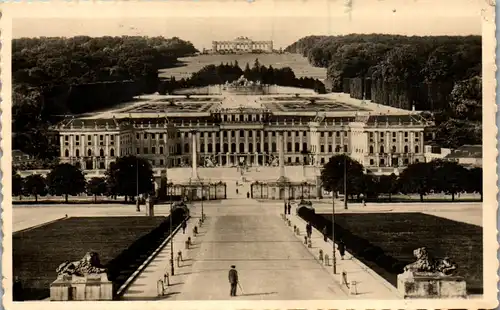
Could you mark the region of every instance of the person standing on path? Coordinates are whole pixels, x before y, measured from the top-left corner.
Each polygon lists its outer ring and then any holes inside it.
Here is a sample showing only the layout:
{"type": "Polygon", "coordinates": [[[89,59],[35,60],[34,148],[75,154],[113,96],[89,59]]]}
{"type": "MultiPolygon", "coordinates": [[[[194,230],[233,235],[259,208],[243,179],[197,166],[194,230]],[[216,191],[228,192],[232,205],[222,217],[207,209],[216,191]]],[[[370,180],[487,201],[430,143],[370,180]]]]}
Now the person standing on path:
{"type": "Polygon", "coordinates": [[[288,214],[287,213],[287,205],[285,201],[284,203],[284,215],[288,214]]]}
{"type": "Polygon", "coordinates": [[[309,238],[311,238],[312,232],[312,227],[309,221],[306,226],[306,231],[308,239],[309,238]]]}
{"type": "Polygon", "coordinates": [[[228,277],[230,285],[230,296],[236,296],[236,293],[238,281],[238,273],[236,269],[235,265],[232,265],[230,270],[229,271],[228,277]]]}
{"type": "Polygon", "coordinates": [[[187,225],[186,221],[183,221],[182,226],[183,234],[185,234],[185,231],[187,227],[187,225]]]}
{"type": "Polygon", "coordinates": [[[327,242],[327,226],[325,226],[322,231],[324,237],[324,241],[327,242]]]}
{"type": "Polygon", "coordinates": [[[344,259],[345,251],[345,245],[342,239],[341,238],[338,245],[338,249],[342,260],[344,259]]]}
{"type": "Polygon", "coordinates": [[[288,203],[288,207],[287,205],[288,211],[289,216],[291,213],[291,205],[289,201],[288,203]]]}

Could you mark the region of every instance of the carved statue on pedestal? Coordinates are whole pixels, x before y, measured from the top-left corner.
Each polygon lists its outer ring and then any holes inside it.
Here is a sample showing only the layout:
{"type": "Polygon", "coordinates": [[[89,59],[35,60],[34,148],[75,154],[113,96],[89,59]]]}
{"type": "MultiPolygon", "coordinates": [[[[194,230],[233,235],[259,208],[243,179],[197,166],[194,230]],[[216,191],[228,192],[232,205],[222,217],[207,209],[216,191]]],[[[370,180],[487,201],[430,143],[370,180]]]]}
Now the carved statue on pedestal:
{"type": "Polygon", "coordinates": [[[458,266],[447,257],[443,259],[436,259],[432,257],[425,247],[421,247],[413,251],[414,256],[418,259],[414,262],[404,267],[404,272],[431,273],[438,273],[442,275],[453,275],[458,266]]]}
{"type": "Polygon", "coordinates": [[[102,267],[99,258],[98,253],[94,252],[87,252],[81,260],[72,262],[66,261],[60,265],[56,270],[59,276],[68,275],[85,276],[91,274],[98,274],[105,273],[106,269],[102,267]]]}

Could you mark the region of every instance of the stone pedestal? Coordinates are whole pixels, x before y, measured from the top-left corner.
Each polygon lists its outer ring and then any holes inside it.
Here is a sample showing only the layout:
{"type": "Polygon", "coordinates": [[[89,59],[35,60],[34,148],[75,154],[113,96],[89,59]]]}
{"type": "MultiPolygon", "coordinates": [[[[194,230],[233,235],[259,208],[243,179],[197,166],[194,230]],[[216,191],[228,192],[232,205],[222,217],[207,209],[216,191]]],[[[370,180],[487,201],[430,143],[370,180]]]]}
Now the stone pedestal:
{"type": "Polygon", "coordinates": [[[58,277],[50,286],[50,301],[104,301],[113,299],[113,286],[111,281],[109,281],[106,273],[102,273],[103,274],[88,275],[81,277],[73,275],[71,276],[63,275],[58,277]]]}
{"type": "Polygon", "coordinates": [[[398,283],[397,288],[402,297],[407,299],[416,298],[424,298],[428,299],[435,298],[440,298],[444,299],[449,298],[467,298],[466,289],[466,282],[462,277],[456,276],[446,276],[434,273],[417,273],[407,272],[398,275],[398,283]]]}
{"type": "Polygon", "coordinates": [[[154,215],[154,203],[152,201],[148,200],[147,202],[146,200],[146,216],[150,216],[153,217],[154,215]]]}

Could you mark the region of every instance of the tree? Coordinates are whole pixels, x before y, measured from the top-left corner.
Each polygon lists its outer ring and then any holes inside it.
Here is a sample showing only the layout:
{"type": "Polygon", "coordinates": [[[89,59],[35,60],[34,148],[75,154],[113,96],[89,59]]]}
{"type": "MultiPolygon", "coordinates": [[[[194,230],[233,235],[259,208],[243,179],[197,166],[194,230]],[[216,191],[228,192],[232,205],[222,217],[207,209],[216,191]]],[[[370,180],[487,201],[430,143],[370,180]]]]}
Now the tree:
{"type": "Polygon", "coordinates": [[[465,119],[475,121],[480,121],[482,118],[482,78],[476,75],[475,77],[461,81],[455,84],[451,93],[449,104],[455,115],[460,119],[465,119]]]}
{"type": "Polygon", "coordinates": [[[101,177],[93,177],[87,184],[87,193],[94,195],[94,202],[97,202],[97,196],[105,194],[107,192],[107,188],[106,179],[101,177]]]}
{"type": "Polygon", "coordinates": [[[390,174],[392,175],[383,175],[379,177],[377,184],[377,191],[380,193],[388,194],[389,196],[389,201],[393,200],[392,199],[391,195],[397,192],[397,178],[395,174],[390,174]]]}
{"type": "Polygon", "coordinates": [[[361,187],[363,175],[363,166],[358,162],[346,155],[342,154],[333,156],[332,156],[322,169],[320,178],[324,189],[328,191],[346,191],[345,203],[347,203],[347,196],[357,193],[356,191],[361,187]],[[344,165],[346,168],[346,180],[347,188],[344,190],[344,165]]]}
{"type": "Polygon", "coordinates": [[[21,198],[23,191],[23,180],[21,176],[16,172],[15,172],[12,177],[12,196],[20,196],[21,198]]]}
{"type": "Polygon", "coordinates": [[[112,192],[118,195],[133,196],[137,196],[140,194],[148,193],[152,192],[154,188],[153,181],[153,171],[148,161],[142,158],[130,155],[128,156],[118,158],[115,163],[112,163],[106,173],[106,180],[110,187],[112,192]]]}
{"type": "Polygon", "coordinates": [[[41,195],[45,195],[47,192],[46,184],[46,180],[42,176],[38,174],[34,174],[34,175],[27,176],[24,181],[24,193],[29,195],[33,195],[35,197],[35,201],[38,202],[38,196],[41,195]]]}
{"type": "Polygon", "coordinates": [[[435,190],[444,192],[452,195],[452,200],[454,202],[455,194],[460,192],[466,189],[466,185],[465,181],[468,175],[468,171],[461,165],[456,162],[444,161],[434,161],[435,169],[433,176],[434,180],[434,188],[435,190]]]}
{"type": "Polygon", "coordinates": [[[435,170],[434,163],[417,163],[411,164],[400,174],[399,179],[399,183],[398,185],[401,189],[403,193],[418,193],[420,196],[420,201],[423,202],[423,196],[427,194],[434,188],[433,179],[433,174],[435,170]]]}
{"type": "Polygon", "coordinates": [[[47,176],[47,181],[49,188],[49,193],[57,195],[64,195],[66,204],[68,201],[68,195],[76,195],[81,193],[85,191],[86,181],[83,172],[75,166],[67,163],[63,163],[58,165],[53,168],[47,176]]]}
{"type": "Polygon", "coordinates": [[[469,192],[476,192],[480,194],[481,196],[481,202],[483,199],[483,169],[480,167],[477,167],[473,168],[468,171],[468,175],[466,179],[466,185],[469,192]]]}

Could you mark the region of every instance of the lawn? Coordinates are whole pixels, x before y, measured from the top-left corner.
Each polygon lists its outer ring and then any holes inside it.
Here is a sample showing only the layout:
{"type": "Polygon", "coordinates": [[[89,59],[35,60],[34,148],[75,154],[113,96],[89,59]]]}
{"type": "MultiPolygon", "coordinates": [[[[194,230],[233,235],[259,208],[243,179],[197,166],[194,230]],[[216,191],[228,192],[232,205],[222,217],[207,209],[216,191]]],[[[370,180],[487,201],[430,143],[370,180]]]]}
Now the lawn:
{"type": "Polygon", "coordinates": [[[160,69],[160,77],[168,78],[174,75],[176,79],[191,77],[191,73],[196,72],[205,66],[210,64],[217,65],[221,63],[231,63],[237,60],[240,67],[244,69],[247,63],[252,67],[257,58],[261,65],[269,66],[270,65],[276,68],[290,67],[294,72],[297,77],[309,77],[321,79],[326,79],[326,69],[315,67],[309,64],[307,59],[298,54],[234,54],[220,55],[216,54],[214,55],[202,55],[190,57],[180,58],[181,62],[178,67],[164,69],[160,69]]]}
{"type": "Polygon", "coordinates": [[[108,277],[113,283],[115,292],[160,243],[169,233],[169,222],[168,217],[76,217],[58,221],[36,228],[13,234],[13,275],[21,280],[23,288],[22,296],[16,296],[16,299],[27,300],[34,300],[47,298],[50,294],[50,284],[57,278],[56,268],[66,260],[71,261],[80,260],[87,251],[94,251],[98,253],[102,264],[108,269],[108,277]]]}
{"type": "MultiPolygon", "coordinates": [[[[414,249],[424,246],[437,258],[450,257],[458,266],[457,274],[463,276],[467,282],[467,289],[470,294],[481,294],[483,289],[482,283],[483,277],[482,227],[420,213],[345,213],[335,215],[335,221],[338,226],[339,232],[346,230],[344,240],[347,248],[358,258],[395,286],[397,286],[397,271],[404,265],[415,261],[413,254],[414,249]],[[386,256],[395,259],[392,266],[385,266],[387,259],[380,260],[380,255],[376,258],[370,257],[358,249],[352,249],[365,242],[365,250],[369,247],[380,247],[386,256]],[[356,244],[348,244],[352,241],[356,241],[356,244]]],[[[322,227],[326,222],[331,223],[331,214],[316,215],[316,222],[322,227]]]]}

